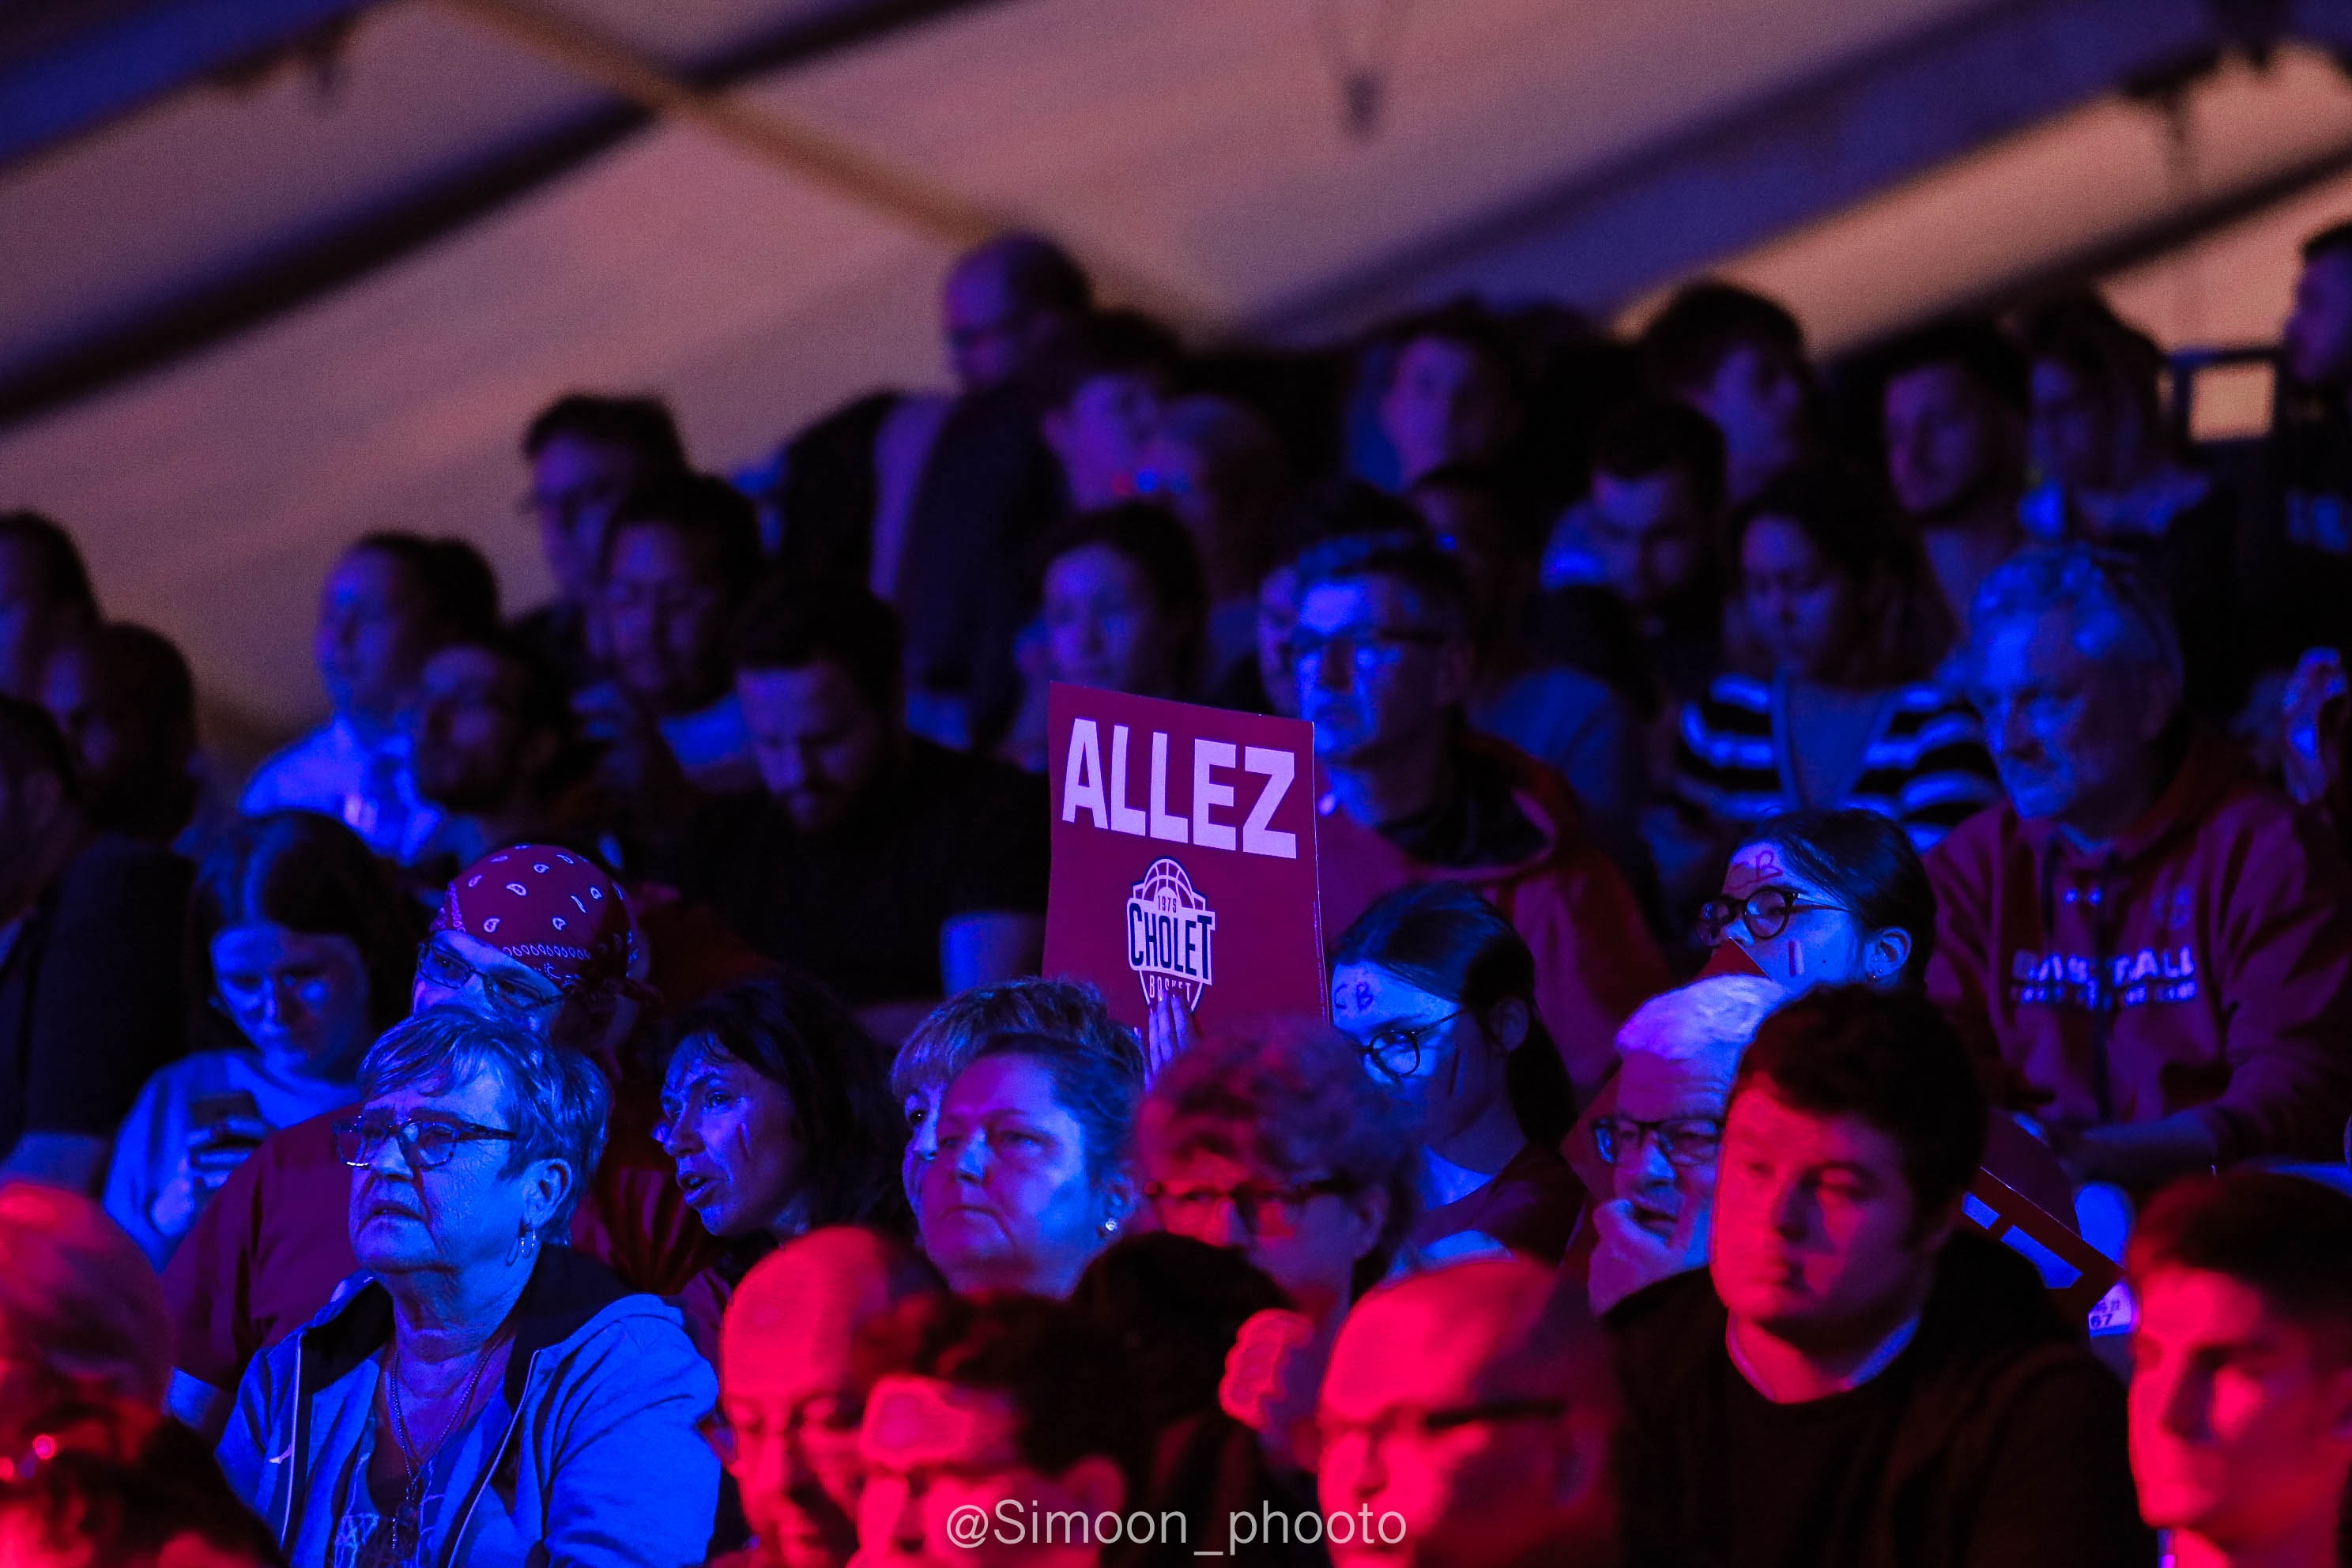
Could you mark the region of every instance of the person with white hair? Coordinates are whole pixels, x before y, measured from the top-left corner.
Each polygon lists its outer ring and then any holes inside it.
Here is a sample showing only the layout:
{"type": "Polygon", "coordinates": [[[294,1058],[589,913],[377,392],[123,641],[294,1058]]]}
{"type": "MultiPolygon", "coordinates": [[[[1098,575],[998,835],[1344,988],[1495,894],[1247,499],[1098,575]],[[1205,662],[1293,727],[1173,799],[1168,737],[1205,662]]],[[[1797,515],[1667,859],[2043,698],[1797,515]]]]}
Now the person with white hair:
{"type": "Polygon", "coordinates": [[[1759,975],[1710,976],[1650,999],[1619,1030],[1615,1110],[1593,1123],[1595,1145],[1611,1170],[1612,1196],[1592,1212],[1597,1237],[1587,1287],[1592,1309],[1601,1313],[1639,1289],[1706,1264],[1717,1158],[1729,1095],[1740,1058],[1758,1026],[1787,995],[1779,984],[1759,975]]]}
{"type": "Polygon", "coordinates": [[[2263,1156],[2334,1159],[2352,1100],[2352,901],[2337,852],[2222,739],[2199,728],[2184,709],[2182,663],[2167,596],[2131,558],[2076,544],[2018,556],[1984,581],[1960,664],[2009,798],[1958,827],[1928,859],[1939,910],[1927,991],[1983,1062],[1998,1059],[2040,1104],[2037,1114],[2074,1178],[2146,1191],[2175,1174],[2263,1156]]]}

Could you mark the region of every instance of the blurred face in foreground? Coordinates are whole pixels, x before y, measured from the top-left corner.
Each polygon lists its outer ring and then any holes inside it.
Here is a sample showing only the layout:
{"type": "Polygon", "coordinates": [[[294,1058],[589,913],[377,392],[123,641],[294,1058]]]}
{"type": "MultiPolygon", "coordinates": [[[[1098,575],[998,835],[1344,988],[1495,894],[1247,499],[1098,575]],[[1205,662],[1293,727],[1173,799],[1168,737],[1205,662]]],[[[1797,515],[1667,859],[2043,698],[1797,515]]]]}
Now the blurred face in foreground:
{"type": "Polygon", "coordinates": [[[1018,1449],[1019,1415],[1010,1395],[916,1376],[892,1375],[878,1380],[867,1403],[859,1445],[866,1477],[858,1517],[859,1564],[869,1568],[1089,1568],[1100,1556],[1091,1539],[1091,1521],[1097,1514],[1122,1510],[1126,1489],[1117,1466],[1106,1457],[1084,1457],[1059,1477],[1045,1476],[1024,1461],[1018,1449]],[[1047,1514],[1063,1515],[1050,1543],[1041,1540],[1047,1514]],[[1088,1528],[1079,1531],[1068,1518],[1084,1514],[1088,1528]]]}
{"type": "Polygon", "coordinates": [[[2335,1515],[2352,1467],[2352,1363],[2342,1326],[2332,1337],[2279,1315],[2253,1288],[2225,1275],[2177,1266],[2158,1268],[2139,1282],[2129,1410],[2131,1459],[2144,1518],[2153,1526],[2195,1536],[2225,1562],[2302,1562],[2280,1553],[2281,1544],[2313,1541],[2324,1554],[2307,1560],[2332,1562],[2335,1515]]]}

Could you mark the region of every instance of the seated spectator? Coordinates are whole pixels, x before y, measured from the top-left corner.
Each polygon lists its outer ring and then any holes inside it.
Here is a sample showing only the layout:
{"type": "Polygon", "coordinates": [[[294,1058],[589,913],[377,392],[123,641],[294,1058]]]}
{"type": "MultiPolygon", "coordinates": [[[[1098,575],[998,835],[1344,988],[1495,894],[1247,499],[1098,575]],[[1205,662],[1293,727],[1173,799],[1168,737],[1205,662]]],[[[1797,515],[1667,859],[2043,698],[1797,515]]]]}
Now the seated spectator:
{"type": "Polygon", "coordinates": [[[233,1489],[278,1527],[290,1560],[306,1563],[430,1560],[488,1565],[596,1559],[682,1564],[702,1556],[715,1516],[719,1466],[694,1430],[719,1392],[671,1309],[562,1244],[604,1145],[608,1085],[583,1056],[457,1008],[432,1008],[393,1028],[368,1053],[358,1113],[335,1125],[337,1155],[351,1167],[348,1234],[353,1254],[372,1279],[247,1370],[218,1455],[233,1489]]]}
{"type": "Polygon", "coordinates": [[[199,858],[228,824],[217,818],[226,808],[207,799],[197,775],[195,703],[193,679],[184,658],[169,640],[146,627],[128,623],[108,623],[62,642],[48,658],[39,698],[60,729],[72,753],[79,792],[92,826],[199,858]]]}
{"type": "Polygon", "coordinates": [[[1395,498],[1360,479],[1335,479],[1312,488],[1282,513],[1276,540],[1269,547],[1269,564],[1258,582],[1255,615],[1255,660],[1252,668],[1235,672],[1209,700],[1217,705],[1244,711],[1297,717],[1299,697],[1292,650],[1300,593],[1299,559],[1316,544],[1346,535],[1393,531],[1404,525],[1395,498]]]}
{"type": "Polygon", "coordinates": [[[912,1228],[897,1179],[904,1125],[890,1101],[879,1053],[842,1005],[812,981],[789,975],[737,985],[683,1009],[664,1023],[670,1045],[654,1137],[673,1162],[685,1201],[729,1251],[689,1286],[682,1301],[689,1332],[707,1354],[715,1349],[727,1299],[748,1268],[782,1241],[820,1226],[856,1225],[905,1233],[912,1228]]]}
{"type": "Polygon", "coordinates": [[[23,1419],[48,1401],[70,1394],[160,1410],[170,1379],[170,1326],[162,1291],[138,1247],[87,1196],[38,1184],[0,1184],[0,1254],[8,1263],[0,1272],[0,1457],[13,1458],[22,1451],[23,1419]]]}
{"type": "Polygon", "coordinates": [[[1255,409],[1227,398],[1195,395],[1163,405],[1134,480],[1139,495],[1170,507],[1191,535],[1205,577],[1208,608],[1203,689],[1219,691],[1234,679],[1254,655],[1259,587],[1269,568],[1280,518],[1290,498],[1290,464],[1276,432],[1255,409]]]}
{"type": "Polygon", "coordinates": [[[1989,320],[1959,319],[1932,325],[1893,344],[1883,355],[1882,424],[1890,490],[1918,534],[1953,626],[1965,628],[1979,584],[2026,540],[2018,508],[2023,491],[2029,371],[2021,351],[1989,320]]]}
{"type": "Polygon", "coordinates": [[[1367,1075],[1395,1102],[1421,1142],[1420,1210],[1409,1239],[1423,1256],[1445,1257],[1475,1246],[1504,1247],[1557,1265],[1582,1212],[1584,1190],[1558,1152],[1577,1117],[1574,1091],[1537,1009],[1535,964],[1527,944],[1498,910],[1468,888],[1439,882],[1398,889],[1377,901],[1341,935],[1332,957],[1331,1003],[1334,1024],[1358,1046],[1367,1075]]]}
{"type": "Polygon", "coordinates": [[[2282,674],[2310,647],[2352,647],[2352,223],[2337,222],[2305,241],[2291,314],[2282,326],[2273,435],[2242,542],[2238,602],[2246,606],[2243,655],[2250,675],[2282,674]]]}
{"type": "Polygon", "coordinates": [[[954,752],[910,734],[899,724],[899,640],[896,618],[878,602],[841,594],[803,595],[781,584],[752,606],[739,649],[737,683],[766,791],[713,804],[698,816],[673,880],[710,905],[751,945],[823,981],[856,1007],[878,1040],[895,1041],[941,996],[1034,970],[1042,956],[1048,829],[1045,784],[992,759],[954,752]]]}
{"type": "Polygon", "coordinates": [[[261,764],[247,785],[239,806],[248,816],[289,809],[312,810],[341,819],[382,856],[403,863],[425,851],[438,825],[438,816],[416,793],[410,725],[423,663],[438,647],[458,637],[486,636],[498,623],[497,585],[488,565],[472,546],[456,539],[431,541],[408,533],[376,533],[363,538],[336,564],[322,592],[315,652],[334,716],[261,764]]]}
{"type": "Polygon", "coordinates": [[[515,636],[501,635],[452,642],[427,660],[422,671],[415,764],[419,794],[442,815],[432,854],[416,861],[411,875],[437,875],[435,892],[457,870],[496,849],[523,843],[593,838],[604,815],[603,795],[585,776],[566,690],[559,675],[515,636]]]}
{"type": "Polygon", "coordinates": [[[2185,1179],[2152,1203],[2130,1245],[2130,1280],[2137,1304],[2130,1394],[2132,1462],[2143,1518],[2168,1534],[2172,1561],[2181,1568],[2335,1568],[2341,1559],[2344,1500],[2352,1475],[2352,1199],[2318,1183],[2283,1173],[2240,1171],[2185,1179]]]}
{"type": "Polygon", "coordinates": [[[1136,478],[1165,400],[1173,392],[1181,346],[1166,328],[1133,311],[1101,312],[1082,321],[1037,361],[1032,374],[1041,411],[1041,434],[1060,462],[1071,507],[1079,513],[1109,507],[1137,496],[1136,478]]]}
{"type": "Polygon", "coordinates": [[[1916,993],[1921,990],[1934,947],[1937,908],[1934,885],[1908,835],[1884,814],[1857,808],[1806,808],[1765,819],[1729,858],[1719,895],[1702,910],[1700,938],[1706,948],[1736,944],[1754,969],[1787,994],[1798,994],[1821,984],[1857,984],[1916,993]]]}
{"type": "Polygon", "coordinates": [[[866,1328],[910,1298],[940,1294],[939,1278],[907,1244],[864,1228],[835,1226],[814,1229],[787,1242],[750,1268],[727,1306],[717,1363],[722,1383],[719,1405],[705,1427],[738,1487],[753,1538],[742,1551],[714,1562],[711,1568],[845,1568],[857,1549],[856,1515],[864,1478],[857,1440],[867,1400],[852,1359],[856,1338],[866,1328]]]}
{"type": "Polygon", "coordinates": [[[516,635],[554,674],[567,692],[605,679],[609,655],[597,613],[599,571],[614,511],[628,496],[658,479],[688,470],[687,456],[671,411],[660,398],[569,393],[534,416],[522,440],[522,454],[531,471],[531,488],[520,509],[535,520],[556,598],[515,621],[516,635]]]}
{"type": "Polygon", "coordinates": [[[2122,1392],[2056,1309],[2029,1263],[1960,1223],[1960,1202],[1981,1156],[1986,1109],[1964,1048],[1925,1002],[1852,986],[1810,992],[1766,1018],[1738,1065],[1725,1128],[1709,1270],[1680,1274],[1627,1299],[1613,1310],[1628,1405],[1622,1479],[1629,1552],[1634,1562],[1734,1561],[1773,1564],[2129,1564],[2154,1560],[2129,1489],[2122,1392]]]}
{"type": "Polygon", "coordinates": [[[0,1427],[24,1429],[23,1444],[0,1430],[12,1458],[0,1458],[0,1560],[16,1568],[279,1568],[285,1560],[269,1531],[228,1489],[202,1438],[152,1409],[116,1401],[71,1397],[35,1410],[11,1411],[0,1427]]]}
{"type": "Polygon", "coordinates": [[[1399,489],[1407,489],[1433,469],[1454,463],[1500,464],[1509,458],[1525,426],[1525,371],[1501,327],[1478,307],[1465,303],[1410,320],[1387,335],[1398,345],[1379,408],[1379,426],[1397,455],[1399,489]]]}
{"type": "Polygon", "coordinates": [[[2041,484],[2025,500],[2028,531],[2046,538],[2076,537],[2140,553],[2169,594],[2183,647],[2189,707],[2210,721],[2227,723],[2243,704],[2243,627],[2234,598],[2237,541],[2243,498],[2189,464],[2176,447],[2161,400],[2169,365],[2160,346],[2120,319],[2095,295],[2087,293],[2038,311],[2026,327],[2026,346],[2032,361],[2031,450],[2041,484]]]}
{"type": "Polygon", "coordinates": [[[1530,643],[1541,657],[1559,660],[1608,681],[1651,727],[1664,720],[1666,747],[1648,753],[1660,778],[1668,771],[1672,728],[1684,704],[1699,697],[1723,668],[1723,573],[1715,552],[1725,513],[1725,451],[1722,435],[1709,419],[1682,404],[1635,404],[1604,423],[1594,437],[1591,489],[1587,500],[1564,514],[1550,539],[1539,573],[1542,594],[1530,614],[1530,643]]]}
{"type": "Polygon", "coordinates": [[[916,1206],[922,1249],[956,1291],[1024,1290],[1057,1298],[1066,1296],[1085,1267],[1131,1217],[1138,1197],[1127,1147],[1141,1086],[1138,1058],[1041,1035],[999,1035],[984,1042],[942,1096],[935,1150],[922,1174],[916,1206]]]}
{"type": "Polygon", "coordinates": [[[1514,748],[1471,731],[1462,712],[1472,695],[1473,650],[1459,574],[1444,555],[1426,544],[1403,549],[1374,537],[1335,540],[1302,558],[1300,614],[1294,642],[1302,714],[1315,723],[1321,910],[1327,929],[1344,929],[1384,893],[1421,881],[1461,881],[1494,900],[1537,952],[1540,1008],[1581,1098],[1595,1089],[1611,1065],[1607,1041],[1641,999],[1665,986],[1667,974],[1624,879],[1583,826],[1583,815],[1563,780],[1514,748]]]}
{"type": "Polygon", "coordinates": [[[724,480],[708,476],[677,473],[631,495],[616,508],[607,529],[598,580],[600,611],[610,646],[613,681],[583,689],[572,698],[584,738],[609,747],[599,771],[610,791],[624,800],[660,795],[661,779],[674,768],[693,786],[712,794],[750,787],[755,775],[740,699],[732,688],[731,626],[763,570],[751,504],[724,480]]]}
{"type": "Polygon", "coordinates": [[[1354,1516],[1359,1527],[1331,1545],[1338,1568],[1365,1568],[1402,1560],[1466,1568],[1533,1568],[1538,1564],[1615,1565],[1619,1559],[1612,1447],[1620,1405],[1601,1334],[1555,1274],[1525,1258],[1465,1261],[1377,1289],[1347,1320],[1320,1394],[1318,1486],[1328,1516],[1354,1516]]]}
{"type": "Polygon", "coordinates": [[[901,1108],[908,1133],[901,1167],[902,1184],[910,1203],[917,1202],[923,1170],[936,1151],[937,1118],[943,1093],[987,1040],[1000,1035],[1039,1035],[1059,1039],[1128,1063],[1124,1070],[1141,1082],[1145,1062],[1134,1032],[1110,1018],[1099,993],[1091,984],[1031,976],[982,985],[958,992],[924,1016],[897,1050],[889,1070],[889,1090],[901,1108]]]}
{"type": "Polygon", "coordinates": [[[1591,1127],[1596,1152],[1610,1169],[1612,1198],[1594,1208],[1588,1294],[1592,1310],[1601,1313],[1646,1285],[1706,1265],[1724,1121],[1738,1062],[1760,1023],[1785,997],[1780,985],[1752,975],[1708,976],[1645,1002],[1617,1036],[1622,1066],[1613,1084],[1613,1107],[1591,1127]]]}
{"type": "Polygon", "coordinates": [[[54,521],[36,511],[0,511],[0,695],[38,702],[44,672],[53,650],[101,622],[85,563],[71,535],[54,521]]]}
{"type": "MultiPolygon", "coordinates": [[[[419,952],[410,1005],[418,1011],[445,1004],[584,1055],[618,1085],[604,1152],[572,1214],[572,1244],[646,1292],[675,1297],[715,1258],[714,1243],[683,1205],[671,1163],[648,1135],[653,1114],[636,1080],[621,1070],[647,999],[650,962],[634,910],[618,887],[581,856],[543,845],[498,851],[452,881],[428,942],[419,952]]],[[[350,1187],[341,1169],[333,1127],[348,1107],[273,1132],[224,1183],[165,1269],[178,1356],[173,1408],[194,1426],[220,1414],[220,1394],[235,1386],[251,1360],[312,1319],[358,1266],[341,1222],[350,1187]]]]}
{"type": "Polygon", "coordinates": [[[110,1142],[148,1076],[183,1051],[184,1022],[179,951],[191,867],[165,850],[91,828],[81,810],[64,740],[47,712],[29,701],[0,697],[0,926],[12,933],[0,958],[0,1182],[28,1177],[93,1194],[103,1175],[110,1142]]]}
{"type": "Polygon", "coordinates": [[[1466,711],[1475,729],[1508,742],[1567,779],[1593,827],[1638,887],[1647,879],[1639,848],[1637,816],[1647,791],[1641,732],[1629,706],[1600,678],[1565,665],[1537,660],[1524,633],[1536,566],[1524,531],[1513,521],[1497,477],[1491,470],[1456,464],[1424,474],[1408,494],[1432,542],[1456,563],[1465,586],[1475,644],[1474,693],[1466,711]]]}
{"type": "Polygon", "coordinates": [[[215,1191],[271,1131],[346,1106],[354,1097],[360,1063],[373,1039],[407,1013],[417,924],[398,886],[351,830],[318,814],[290,812],[238,821],[199,870],[188,908],[187,974],[241,1037],[234,1047],[196,1050],[152,1075],[116,1136],[104,1193],[108,1211],[161,1269],[215,1191]]]}
{"type": "Polygon", "coordinates": [[[995,1568],[1094,1568],[1105,1556],[1091,1527],[1103,1513],[1124,1515],[1136,1494],[1141,1440],[1121,1393],[1116,1362],[1071,1307],[1029,1295],[1007,1294],[974,1300],[957,1295],[910,1300],[866,1327],[856,1357],[868,1390],[858,1452],[867,1473],[857,1514],[861,1568],[939,1568],[976,1562],[995,1568]],[[1031,1510],[1063,1521],[1055,1531],[995,1528],[1008,1514],[1025,1522],[1031,1510]],[[993,1522],[978,1547],[958,1526],[974,1516],[993,1522]]]}
{"type": "Polygon", "coordinates": [[[1201,568],[1189,536],[1171,514],[1154,504],[1129,502],[1081,515],[1060,526],[1044,547],[1042,661],[1021,717],[999,753],[1034,773],[1046,766],[1049,681],[1174,700],[1189,700],[1195,694],[1202,663],[1206,600],[1201,568]]]}
{"type": "Polygon", "coordinates": [[[1963,666],[2010,798],[1958,830],[1929,859],[1940,910],[1928,993],[1986,1062],[2000,1061],[2021,1084],[2074,1178],[2146,1189],[2184,1171],[2267,1154],[2333,1158],[2352,1099],[2352,1077],[2341,1047],[2352,999],[2352,940],[2341,861],[2322,830],[2182,712],[2179,652],[2163,595],[2131,561],[2074,544],[2019,556],[1985,582],[1963,666]]]}
{"type": "Polygon", "coordinates": [[[1328,1341],[1360,1288],[1386,1273],[1415,1214],[1413,1144],[1404,1116],[1371,1085],[1347,1044],[1317,1027],[1297,1026],[1214,1036],[1178,1055],[1151,1084],[1138,1117],[1135,1161],[1150,1215],[1164,1231],[1238,1251],[1267,1276],[1328,1341]]]}
{"type": "Polygon", "coordinates": [[[1800,323],[1781,304],[1735,285],[1710,279],[1684,287],[1643,330],[1636,346],[1655,395],[1696,409],[1715,424],[1724,437],[1727,496],[1733,505],[1745,505],[1782,473],[1819,456],[1822,448],[1819,393],[1800,323]]]}
{"type": "Polygon", "coordinates": [[[1788,475],[1735,517],[1728,542],[1738,563],[1744,673],[1723,675],[1684,713],[1675,789],[1683,806],[1717,825],[1713,852],[1691,860],[1681,851],[1660,850],[1661,868],[1678,863],[1711,874],[1725,838],[1747,832],[1778,813],[1802,807],[1866,806],[1896,820],[1924,850],[1999,794],[1976,718],[1963,700],[1929,680],[1942,647],[1940,614],[1922,592],[1916,555],[1860,484],[1830,468],[1788,475]]]}

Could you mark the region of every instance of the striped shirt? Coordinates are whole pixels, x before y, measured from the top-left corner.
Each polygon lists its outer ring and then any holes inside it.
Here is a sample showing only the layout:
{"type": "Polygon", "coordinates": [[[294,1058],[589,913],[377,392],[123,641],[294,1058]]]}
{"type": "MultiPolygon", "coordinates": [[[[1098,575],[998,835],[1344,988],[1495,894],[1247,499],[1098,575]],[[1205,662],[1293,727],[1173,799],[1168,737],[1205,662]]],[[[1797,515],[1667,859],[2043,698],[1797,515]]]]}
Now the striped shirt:
{"type": "Polygon", "coordinates": [[[1675,792],[1679,798],[1718,821],[1747,827],[1801,805],[1873,809],[1899,822],[1923,853],[1978,809],[2000,798],[2000,787],[1974,710],[1943,687],[1926,683],[1891,689],[1880,705],[1852,783],[1832,800],[1806,800],[1790,757],[1785,689],[1777,681],[1734,674],[1717,677],[1705,696],[1685,706],[1676,743],[1675,792]]]}

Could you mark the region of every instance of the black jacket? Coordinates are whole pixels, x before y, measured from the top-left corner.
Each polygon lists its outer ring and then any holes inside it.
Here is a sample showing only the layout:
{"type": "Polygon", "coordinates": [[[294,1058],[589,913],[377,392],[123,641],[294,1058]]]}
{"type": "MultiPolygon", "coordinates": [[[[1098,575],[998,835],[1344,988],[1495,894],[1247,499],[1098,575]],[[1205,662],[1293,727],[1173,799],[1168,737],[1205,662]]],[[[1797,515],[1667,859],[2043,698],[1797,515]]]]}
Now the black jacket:
{"type": "MultiPolygon", "coordinates": [[[[2140,1523],[2127,1458],[2124,1389],[2057,1312],[2031,1264],[1999,1244],[1965,1229],[1947,1243],[1916,1336],[1881,1377],[1894,1398],[1884,1417],[1843,1467],[1823,1568],[2114,1568],[2155,1563],[2154,1540],[2140,1523]]],[[[1730,1561],[1742,1521],[1728,1516],[1727,1378],[1738,1378],[1724,1347],[1727,1314],[1705,1269],[1660,1282],[1622,1302],[1606,1320],[1618,1341],[1629,1415],[1620,1456],[1629,1563],[1638,1568],[1706,1568],[1730,1561]]]]}

